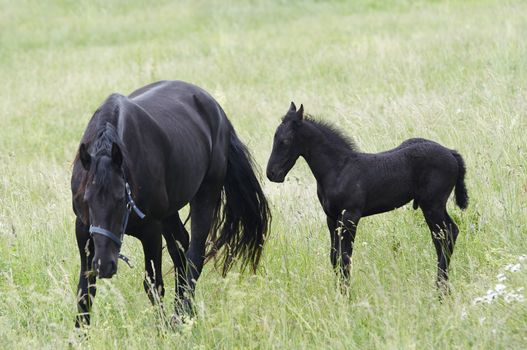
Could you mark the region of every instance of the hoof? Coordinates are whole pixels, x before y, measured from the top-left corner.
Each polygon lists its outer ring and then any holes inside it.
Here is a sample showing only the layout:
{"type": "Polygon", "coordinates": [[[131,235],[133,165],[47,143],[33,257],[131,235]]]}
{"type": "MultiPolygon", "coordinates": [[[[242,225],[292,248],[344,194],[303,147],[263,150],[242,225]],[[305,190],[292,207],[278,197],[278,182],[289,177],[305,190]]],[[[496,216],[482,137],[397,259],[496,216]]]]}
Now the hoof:
{"type": "Polygon", "coordinates": [[[184,323],[183,319],[180,315],[176,314],[173,314],[169,321],[171,328],[176,329],[177,329],[184,323]]]}
{"type": "Polygon", "coordinates": [[[444,280],[440,280],[442,281],[437,281],[436,284],[439,294],[439,301],[442,302],[451,295],[450,285],[449,285],[448,281],[444,280]]]}
{"type": "Polygon", "coordinates": [[[82,328],[90,326],[90,315],[88,314],[80,314],[76,316],[75,323],[75,328],[82,328]]]}
{"type": "Polygon", "coordinates": [[[173,314],[170,320],[170,327],[174,330],[181,331],[185,332],[191,330],[194,323],[194,319],[187,315],[185,315],[173,314]]]}

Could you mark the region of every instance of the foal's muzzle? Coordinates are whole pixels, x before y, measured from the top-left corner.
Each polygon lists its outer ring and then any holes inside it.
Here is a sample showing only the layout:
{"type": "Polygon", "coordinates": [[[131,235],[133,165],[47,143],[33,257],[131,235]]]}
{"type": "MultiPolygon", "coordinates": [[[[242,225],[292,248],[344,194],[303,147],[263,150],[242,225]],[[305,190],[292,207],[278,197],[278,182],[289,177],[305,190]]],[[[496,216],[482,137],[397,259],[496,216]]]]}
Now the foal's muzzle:
{"type": "Polygon", "coordinates": [[[280,183],[284,182],[285,178],[285,176],[281,176],[277,174],[277,172],[271,169],[267,169],[267,176],[269,180],[273,182],[280,183]]]}

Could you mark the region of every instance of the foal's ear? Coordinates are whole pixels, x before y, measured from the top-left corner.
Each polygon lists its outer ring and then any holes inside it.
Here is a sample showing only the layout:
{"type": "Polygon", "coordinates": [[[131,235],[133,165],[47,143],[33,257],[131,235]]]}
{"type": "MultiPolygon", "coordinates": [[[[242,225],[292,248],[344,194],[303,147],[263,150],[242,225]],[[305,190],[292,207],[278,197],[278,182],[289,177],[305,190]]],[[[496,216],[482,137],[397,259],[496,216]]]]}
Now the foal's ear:
{"type": "Polygon", "coordinates": [[[302,126],[304,117],[303,111],[304,113],[303,104],[301,104],[300,108],[295,112],[293,121],[293,125],[296,127],[302,126]]]}
{"type": "Polygon", "coordinates": [[[290,107],[288,112],[296,112],[297,108],[296,110],[296,106],[293,101],[292,103],[291,101],[290,107]]]}
{"type": "Polygon", "coordinates": [[[112,146],[111,155],[112,163],[119,168],[122,166],[123,158],[123,156],[119,146],[114,142],[113,141],[112,146]]]}
{"type": "Polygon", "coordinates": [[[87,171],[90,169],[91,163],[91,155],[88,153],[87,148],[85,143],[81,143],[80,147],[79,148],[79,157],[82,165],[85,170],[87,171]]]}
{"type": "Polygon", "coordinates": [[[302,103],[300,107],[297,111],[296,114],[299,120],[303,120],[304,116],[304,112],[303,105],[302,103]]]}

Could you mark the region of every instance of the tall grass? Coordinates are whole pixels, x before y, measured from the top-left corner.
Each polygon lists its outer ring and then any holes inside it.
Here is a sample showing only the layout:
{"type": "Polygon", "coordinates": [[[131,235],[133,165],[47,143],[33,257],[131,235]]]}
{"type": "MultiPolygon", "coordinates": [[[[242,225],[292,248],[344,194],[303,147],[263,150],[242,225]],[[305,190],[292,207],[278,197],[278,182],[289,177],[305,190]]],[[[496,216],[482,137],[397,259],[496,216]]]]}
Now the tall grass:
{"type": "MultiPolygon", "coordinates": [[[[527,285],[527,262],[519,257],[527,253],[527,137],[527,4],[521,1],[442,2],[426,1],[296,2],[234,1],[199,2],[93,1],[0,1],[0,336],[2,348],[63,348],[67,346],[94,348],[376,348],[524,348],[527,343],[527,302],[506,300],[506,294],[527,285]],[[83,130],[96,107],[112,92],[128,93],[140,86],[159,79],[183,79],[202,86],[218,99],[262,169],[270,152],[273,132],[292,100],[304,104],[306,111],[341,127],[366,152],[386,150],[413,136],[428,137],[459,151],[467,161],[467,184],[472,203],[463,213],[450,202],[448,207],[461,230],[451,266],[452,297],[440,304],[434,287],[435,253],[421,213],[408,207],[361,221],[353,257],[352,286],[348,297],[339,293],[329,261],[329,238],[316,194],[316,184],[303,160],[294,168],[283,185],[262,180],[274,214],[273,229],[257,276],[241,276],[234,271],[224,279],[208,265],[197,288],[198,317],[175,332],[164,327],[142,288],[142,250],[138,241],[129,238],[122,249],[135,261],[135,270],[121,264],[118,275],[110,281],[99,281],[92,326],[86,333],[74,330],[78,262],[69,189],[71,163],[83,130]],[[473,302],[499,283],[507,286],[489,302],[473,302]],[[506,264],[520,264],[519,271],[506,271],[506,264]],[[506,281],[498,281],[497,274],[505,273],[506,281]]],[[[172,308],[173,275],[166,274],[167,310],[172,308]]],[[[165,272],[172,264],[165,253],[165,272]]]]}

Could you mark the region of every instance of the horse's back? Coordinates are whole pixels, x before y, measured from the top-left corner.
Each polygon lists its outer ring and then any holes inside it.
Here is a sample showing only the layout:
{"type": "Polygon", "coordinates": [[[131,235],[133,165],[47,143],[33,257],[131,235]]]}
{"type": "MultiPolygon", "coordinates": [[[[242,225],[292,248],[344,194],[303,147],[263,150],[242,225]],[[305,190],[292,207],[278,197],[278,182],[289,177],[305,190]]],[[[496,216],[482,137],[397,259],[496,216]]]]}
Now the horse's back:
{"type": "Polygon", "coordinates": [[[196,97],[203,106],[198,106],[206,109],[219,107],[219,105],[210,94],[203,89],[193,84],[182,81],[175,80],[173,81],[160,81],[147,85],[132,92],[128,97],[135,103],[143,108],[153,117],[161,116],[168,113],[175,114],[172,112],[177,111],[184,115],[196,109],[196,97]]]}
{"type": "Polygon", "coordinates": [[[143,115],[138,119],[151,119],[157,126],[147,142],[158,143],[159,138],[155,136],[162,134],[164,139],[168,140],[165,145],[156,147],[158,154],[162,153],[163,165],[167,190],[169,198],[183,198],[182,203],[189,200],[197,190],[202,182],[213,176],[212,172],[216,171],[220,174],[224,173],[225,162],[231,129],[230,124],[218,103],[204,90],[192,84],[181,81],[160,81],[138,89],[128,96],[130,101],[145,111],[148,116],[143,115]]]}

